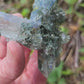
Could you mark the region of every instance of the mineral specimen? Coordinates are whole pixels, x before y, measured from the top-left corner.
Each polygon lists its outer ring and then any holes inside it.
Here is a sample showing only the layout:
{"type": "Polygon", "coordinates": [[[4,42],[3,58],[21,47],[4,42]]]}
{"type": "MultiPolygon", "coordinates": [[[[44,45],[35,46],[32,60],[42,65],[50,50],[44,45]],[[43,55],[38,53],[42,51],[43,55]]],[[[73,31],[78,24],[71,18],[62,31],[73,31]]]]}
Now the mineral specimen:
{"type": "Polygon", "coordinates": [[[26,18],[24,19],[8,14],[1,12],[0,13],[0,34],[6,37],[10,40],[14,40],[19,42],[28,47],[32,49],[38,49],[39,53],[39,57],[38,62],[40,70],[43,72],[46,77],[47,77],[50,72],[54,69],[59,62],[59,57],[62,41],[62,37],[61,33],[59,29],[59,25],[63,22],[65,18],[64,17],[65,15],[61,8],[59,8],[57,4],[57,0],[35,0],[35,2],[33,6],[33,11],[31,13],[30,19],[26,19],[26,18]]]}

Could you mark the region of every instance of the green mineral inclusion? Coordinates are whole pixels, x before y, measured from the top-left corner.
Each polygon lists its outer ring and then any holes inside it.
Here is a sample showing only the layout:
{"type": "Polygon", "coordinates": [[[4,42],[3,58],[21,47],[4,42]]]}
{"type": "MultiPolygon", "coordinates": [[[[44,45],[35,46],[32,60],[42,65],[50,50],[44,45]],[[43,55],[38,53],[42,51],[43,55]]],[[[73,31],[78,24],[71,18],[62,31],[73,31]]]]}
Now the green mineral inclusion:
{"type": "Polygon", "coordinates": [[[45,77],[48,77],[49,73],[59,64],[60,60],[59,61],[59,56],[61,49],[61,45],[63,41],[62,34],[60,31],[60,30],[59,26],[64,22],[65,18],[65,14],[62,10],[57,4],[57,0],[35,0],[33,7],[33,11],[31,13],[30,19],[25,19],[21,18],[8,14],[1,12],[0,13],[0,31],[1,35],[2,35],[12,40],[17,41],[31,49],[38,49],[38,62],[39,68],[43,73],[45,77]],[[37,8],[36,10],[34,9],[37,8]]]}
{"type": "Polygon", "coordinates": [[[44,77],[48,77],[49,73],[58,65],[60,61],[59,59],[60,49],[61,51],[62,38],[61,33],[59,29],[60,24],[63,23],[64,19],[65,21],[65,14],[62,10],[60,7],[59,9],[59,7],[56,2],[55,2],[51,8],[47,10],[47,11],[44,15],[41,10],[38,9],[37,16],[38,17],[40,17],[40,20],[39,18],[37,19],[35,18],[38,24],[40,21],[40,25],[38,26],[36,27],[38,28],[33,28],[29,27],[29,24],[25,24],[25,25],[23,24],[22,28],[26,30],[23,30],[27,32],[24,32],[29,36],[25,39],[27,43],[27,46],[32,49],[38,49],[39,53],[39,58],[38,60],[39,68],[43,73],[46,76],[44,77]],[[27,29],[28,31],[26,31],[27,29]]]}

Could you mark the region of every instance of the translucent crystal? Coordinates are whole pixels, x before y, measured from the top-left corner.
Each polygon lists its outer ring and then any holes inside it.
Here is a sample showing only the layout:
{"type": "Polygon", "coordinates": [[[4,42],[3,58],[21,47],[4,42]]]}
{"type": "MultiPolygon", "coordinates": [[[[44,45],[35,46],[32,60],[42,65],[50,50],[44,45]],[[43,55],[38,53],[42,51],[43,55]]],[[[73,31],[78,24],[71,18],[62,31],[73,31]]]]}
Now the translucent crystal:
{"type": "Polygon", "coordinates": [[[0,12],[0,34],[6,37],[10,40],[18,41],[19,42],[28,47],[32,49],[38,49],[39,53],[38,53],[39,55],[38,62],[40,70],[43,72],[46,77],[47,77],[49,73],[53,70],[60,60],[59,61],[59,57],[62,41],[62,37],[65,37],[63,36],[62,36],[60,31],[59,30],[59,25],[63,22],[65,18],[64,17],[65,15],[63,11],[59,8],[57,4],[57,0],[35,0],[35,2],[33,6],[33,11],[31,12],[30,19],[23,18],[19,18],[19,17],[4,13],[0,12]]]}

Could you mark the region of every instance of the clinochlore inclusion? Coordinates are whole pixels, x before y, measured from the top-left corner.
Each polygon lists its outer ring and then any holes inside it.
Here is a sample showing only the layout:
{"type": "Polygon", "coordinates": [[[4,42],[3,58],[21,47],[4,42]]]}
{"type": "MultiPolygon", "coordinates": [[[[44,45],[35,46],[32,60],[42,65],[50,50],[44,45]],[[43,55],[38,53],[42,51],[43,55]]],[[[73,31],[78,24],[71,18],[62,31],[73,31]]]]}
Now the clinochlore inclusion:
{"type": "Polygon", "coordinates": [[[61,8],[60,9],[58,5],[57,4],[57,0],[35,0],[35,2],[33,6],[33,11],[31,13],[30,19],[26,19],[26,18],[24,19],[8,14],[0,12],[0,31],[1,35],[5,36],[6,37],[10,40],[14,40],[19,42],[28,47],[32,49],[38,49],[38,57],[39,55],[38,61],[39,67],[40,69],[47,78],[49,74],[56,66],[57,64],[58,66],[59,60],[59,56],[61,48],[62,40],[62,35],[59,29],[60,24],[63,23],[64,19],[65,19],[65,15],[61,8]]]}

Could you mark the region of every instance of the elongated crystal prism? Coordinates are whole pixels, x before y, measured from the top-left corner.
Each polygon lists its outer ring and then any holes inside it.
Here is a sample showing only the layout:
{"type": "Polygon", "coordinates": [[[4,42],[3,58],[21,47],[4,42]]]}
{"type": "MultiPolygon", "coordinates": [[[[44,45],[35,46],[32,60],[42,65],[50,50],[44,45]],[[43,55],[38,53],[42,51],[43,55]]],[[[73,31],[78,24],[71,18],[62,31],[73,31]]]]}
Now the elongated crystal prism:
{"type": "Polygon", "coordinates": [[[37,33],[36,32],[34,33],[32,35],[32,33],[35,29],[39,28],[39,24],[32,20],[32,21],[25,18],[25,19],[15,16],[11,15],[12,14],[8,14],[1,12],[0,13],[0,34],[6,37],[10,40],[18,41],[19,42],[23,44],[24,45],[28,45],[28,47],[32,49],[33,47],[33,49],[37,49],[37,48],[40,44],[36,46],[35,44],[35,48],[32,44],[31,46],[32,43],[33,42],[36,40],[38,40],[38,44],[40,40],[41,43],[41,39],[40,34],[37,33]],[[30,41],[32,42],[28,42],[31,43],[31,44],[28,44],[28,43],[26,39],[28,39],[29,37],[29,41],[30,41]],[[36,35],[35,39],[34,37],[35,33],[36,33],[36,35]]]}

